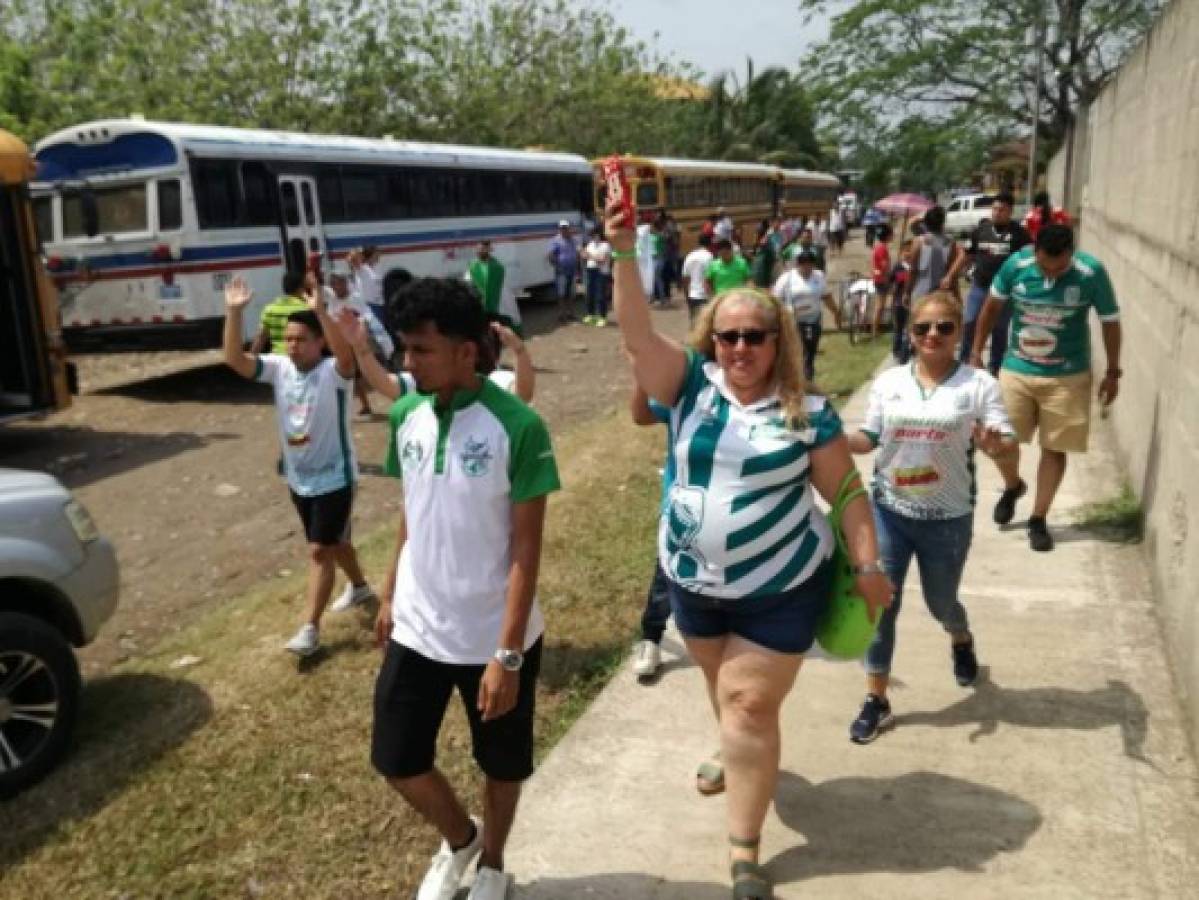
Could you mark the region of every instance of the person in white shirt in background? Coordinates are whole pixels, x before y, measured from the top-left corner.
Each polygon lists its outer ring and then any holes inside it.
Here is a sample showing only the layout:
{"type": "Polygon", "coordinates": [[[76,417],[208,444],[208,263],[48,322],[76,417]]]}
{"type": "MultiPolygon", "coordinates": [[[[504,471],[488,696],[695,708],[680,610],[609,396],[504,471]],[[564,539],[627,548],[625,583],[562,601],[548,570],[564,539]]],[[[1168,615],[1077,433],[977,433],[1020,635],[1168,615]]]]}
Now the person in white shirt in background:
{"type": "Polygon", "coordinates": [[[796,258],[796,267],[783,272],[773,285],[772,292],[794,315],[803,348],[805,379],[809,382],[814,380],[815,360],[822,332],[822,304],[831,311],[839,331],[841,327],[840,313],[828,289],[825,273],[816,268],[817,257],[813,251],[801,251],[796,258]]]}
{"type": "Polygon", "coordinates": [[[603,327],[607,325],[610,293],[611,265],[611,248],[599,228],[595,228],[583,250],[587,312],[583,319],[583,323],[603,327]]]}
{"type": "Polygon", "coordinates": [[[379,268],[381,254],[376,245],[365,245],[364,247],[350,251],[347,260],[352,271],[353,283],[353,291],[360,296],[382,324],[387,321],[383,291],[383,280],[379,268]]]}
{"type": "MultiPolygon", "coordinates": [[[[330,316],[335,318],[342,308],[350,309],[366,326],[373,354],[385,367],[395,352],[394,342],[363,298],[352,290],[351,275],[347,264],[335,261],[330,268],[328,279],[330,283],[322,289],[330,316]]],[[[360,372],[355,378],[355,395],[359,402],[358,416],[372,416],[369,398],[369,385],[360,372]]]]}
{"type": "Polygon", "coordinates": [[[697,247],[687,255],[682,266],[682,282],[690,318],[693,322],[699,311],[708,301],[706,274],[708,266],[715,258],[711,251],[712,237],[706,234],[700,234],[697,247]]]}

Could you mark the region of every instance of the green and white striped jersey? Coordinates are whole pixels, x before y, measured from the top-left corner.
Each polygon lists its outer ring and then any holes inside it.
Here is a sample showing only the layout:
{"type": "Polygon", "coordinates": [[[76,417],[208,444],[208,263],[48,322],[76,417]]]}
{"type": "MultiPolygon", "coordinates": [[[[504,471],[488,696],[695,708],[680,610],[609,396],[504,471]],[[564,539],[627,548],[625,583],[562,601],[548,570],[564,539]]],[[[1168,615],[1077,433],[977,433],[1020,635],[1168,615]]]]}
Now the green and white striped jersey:
{"type": "Polygon", "coordinates": [[[842,434],[841,420],[824,397],[807,397],[808,426],[797,430],[787,428],[777,396],[743,407],[727,389],[720,366],[688,350],[688,369],[683,387],[669,417],[676,477],[663,512],[659,535],[660,562],[670,578],[688,591],[724,599],[744,599],[778,594],[802,585],[831,553],[832,535],[824,515],[816,508],[809,478],[810,452],[842,434]]]}

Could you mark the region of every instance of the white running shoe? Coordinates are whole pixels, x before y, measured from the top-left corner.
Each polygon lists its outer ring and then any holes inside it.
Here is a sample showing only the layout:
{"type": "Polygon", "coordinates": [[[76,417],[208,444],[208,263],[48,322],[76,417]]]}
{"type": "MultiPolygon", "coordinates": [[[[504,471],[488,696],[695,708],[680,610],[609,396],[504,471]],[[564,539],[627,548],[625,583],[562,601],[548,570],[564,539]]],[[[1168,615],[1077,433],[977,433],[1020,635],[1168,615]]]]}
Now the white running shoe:
{"type": "Polygon", "coordinates": [[[334,612],[344,612],[355,606],[365,603],[375,596],[373,589],[366,583],[356,587],[347,582],[344,591],[330,604],[330,610],[334,612]]]}
{"type": "Polygon", "coordinates": [[[301,657],[307,657],[316,652],[319,647],[319,629],[310,623],[303,625],[285,645],[285,649],[301,657]]]}
{"type": "Polygon", "coordinates": [[[431,865],[422,882],[418,891],[416,900],[452,900],[467,869],[478,855],[482,849],[483,829],[482,822],[472,816],[476,834],[471,843],[456,852],[451,849],[446,841],[442,841],[438,851],[432,858],[431,865]]]}
{"type": "Polygon", "coordinates": [[[657,644],[648,640],[642,640],[635,647],[633,658],[633,671],[638,678],[646,678],[654,676],[657,672],[661,664],[660,650],[657,644]]]}
{"type": "Polygon", "coordinates": [[[507,874],[482,865],[478,871],[466,900],[507,900],[512,884],[512,877],[507,874]]]}

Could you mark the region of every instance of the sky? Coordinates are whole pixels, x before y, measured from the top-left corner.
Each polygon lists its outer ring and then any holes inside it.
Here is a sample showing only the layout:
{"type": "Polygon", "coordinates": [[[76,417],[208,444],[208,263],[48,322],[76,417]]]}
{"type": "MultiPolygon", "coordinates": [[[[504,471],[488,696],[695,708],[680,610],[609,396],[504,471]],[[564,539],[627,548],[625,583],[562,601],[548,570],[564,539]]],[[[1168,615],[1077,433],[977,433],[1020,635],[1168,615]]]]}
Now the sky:
{"type": "Polygon", "coordinates": [[[666,55],[691,62],[709,76],[730,68],[743,81],[747,56],[752,57],[757,72],[773,64],[794,70],[800,57],[812,43],[823,38],[826,30],[824,23],[817,21],[806,29],[796,0],[628,0],[608,0],[608,4],[618,21],[642,41],[652,45],[657,31],[656,47],[666,55]]]}

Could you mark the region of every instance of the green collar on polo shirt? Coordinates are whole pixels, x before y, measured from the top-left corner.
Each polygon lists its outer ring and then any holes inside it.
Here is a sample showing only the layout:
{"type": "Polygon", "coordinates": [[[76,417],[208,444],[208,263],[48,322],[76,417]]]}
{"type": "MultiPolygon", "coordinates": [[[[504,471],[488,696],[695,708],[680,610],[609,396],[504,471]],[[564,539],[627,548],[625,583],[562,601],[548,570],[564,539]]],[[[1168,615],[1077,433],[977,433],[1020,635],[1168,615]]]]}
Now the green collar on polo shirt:
{"type": "Polygon", "coordinates": [[[486,383],[486,379],[476,373],[475,377],[477,384],[472,388],[459,388],[454,392],[448,405],[444,407],[436,397],[434,400],[434,410],[439,416],[462,409],[474,403],[482,392],[486,383]]]}

